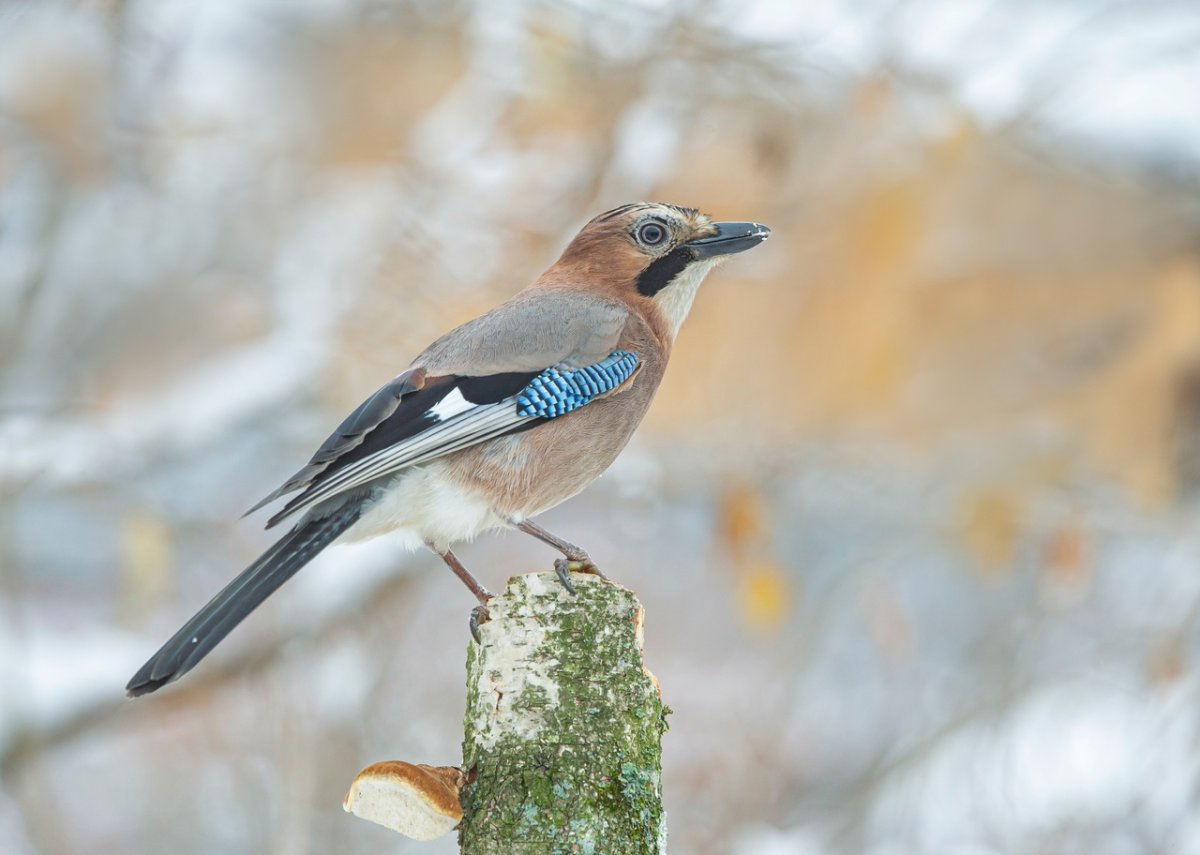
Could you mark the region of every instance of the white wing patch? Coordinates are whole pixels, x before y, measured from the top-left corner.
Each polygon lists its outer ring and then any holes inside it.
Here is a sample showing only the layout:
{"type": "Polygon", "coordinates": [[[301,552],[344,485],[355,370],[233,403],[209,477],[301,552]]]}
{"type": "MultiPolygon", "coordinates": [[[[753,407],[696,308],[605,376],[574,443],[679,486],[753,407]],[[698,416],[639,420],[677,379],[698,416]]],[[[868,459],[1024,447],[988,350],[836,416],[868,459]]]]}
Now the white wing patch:
{"type": "Polygon", "coordinates": [[[443,422],[476,406],[465,399],[460,389],[456,388],[429,410],[430,414],[436,417],[439,421],[443,422]]]}
{"type": "Polygon", "coordinates": [[[636,372],[639,362],[635,353],[615,351],[605,359],[578,370],[547,368],[519,393],[489,404],[476,404],[467,400],[460,389],[454,388],[421,415],[426,423],[415,433],[330,471],[320,473],[302,494],[296,497],[270,521],[271,525],[338,494],[367,484],[385,476],[502,436],[531,422],[551,419],[569,412],[611,392],[636,372]]]}

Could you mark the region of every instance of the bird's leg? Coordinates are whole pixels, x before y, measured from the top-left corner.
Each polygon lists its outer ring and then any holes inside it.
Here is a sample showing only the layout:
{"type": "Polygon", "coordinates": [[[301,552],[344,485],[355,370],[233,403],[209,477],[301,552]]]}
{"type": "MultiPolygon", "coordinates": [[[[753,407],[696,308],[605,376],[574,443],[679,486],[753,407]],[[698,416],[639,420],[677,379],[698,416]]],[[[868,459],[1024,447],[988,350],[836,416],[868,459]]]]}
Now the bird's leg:
{"type": "Polygon", "coordinates": [[[431,543],[427,541],[426,546],[437,554],[443,560],[479,601],[479,605],[473,608],[469,620],[469,628],[472,636],[477,643],[481,641],[479,631],[479,625],[488,621],[490,617],[488,610],[488,602],[494,595],[473,576],[449,548],[443,552],[431,543]]]}
{"type": "Polygon", "coordinates": [[[563,553],[565,560],[561,559],[555,561],[554,568],[558,577],[568,591],[574,594],[574,589],[569,579],[569,572],[581,572],[593,574],[604,580],[609,581],[591,559],[586,550],[556,536],[529,519],[524,519],[514,523],[518,529],[539,539],[563,553]]]}
{"type": "Polygon", "coordinates": [[[560,538],[543,528],[530,519],[524,519],[514,524],[518,529],[537,538],[558,550],[570,561],[590,568],[589,572],[599,572],[591,560],[586,550],[560,538]]]}

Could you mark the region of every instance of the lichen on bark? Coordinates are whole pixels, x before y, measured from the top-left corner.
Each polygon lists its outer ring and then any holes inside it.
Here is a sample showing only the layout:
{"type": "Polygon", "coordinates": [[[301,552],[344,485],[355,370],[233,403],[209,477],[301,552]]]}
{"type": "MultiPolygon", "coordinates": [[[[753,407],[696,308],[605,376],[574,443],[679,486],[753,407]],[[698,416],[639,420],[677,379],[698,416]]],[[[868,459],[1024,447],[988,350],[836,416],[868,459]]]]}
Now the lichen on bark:
{"type": "Polygon", "coordinates": [[[642,608],[631,591],[590,576],[573,575],[574,596],[549,573],[514,577],[490,606],[491,620],[480,628],[481,643],[469,648],[463,760],[468,782],[462,793],[464,817],[460,830],[460,850],[468,855],[621,855],[665,852],[666,833],[661,781],[661,738],[668,725],[656,682],[643,665],[641,642],[642,608]]]}

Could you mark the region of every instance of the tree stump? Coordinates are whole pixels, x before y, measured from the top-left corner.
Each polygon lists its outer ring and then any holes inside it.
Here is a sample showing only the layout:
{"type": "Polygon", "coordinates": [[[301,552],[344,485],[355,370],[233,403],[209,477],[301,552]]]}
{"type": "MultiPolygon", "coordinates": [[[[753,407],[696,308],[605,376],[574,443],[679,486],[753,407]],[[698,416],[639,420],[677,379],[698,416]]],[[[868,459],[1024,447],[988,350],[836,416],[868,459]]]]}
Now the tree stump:
{"type": "Polygon", "coordinates": [[[602,853],[609,855],[665,852],[666,829],[661,787],[661,738],[666,729],[665,713],[656,680],[644,667],[642,653],[643,609],[631,591],[593,576],[573,574],[574,595],[566,591],[553,574],[515,576],[490,605],[491,620],[480,628],[481,643],[469,647],[463,766],[467,782],[462,794],[461,852],[471,855],[513,855],[517,853],[602,853]]]}
{"type": "Polygon", "coordinates": [[[572,574],[575,595],[567,592],[552,573],[515,576],[489,606],[491,619],[480,627],[480,643],[469,645],[467,661],[467,694],[462,768],[416,766],[398,761],[377,762],[359,774],[345,800],[346,810],[419,839],[430,839],[458,826],[461,852],[467,855],[662,855],[667,844],[661,781],[661,739],[668,726],[656,679],[642,664],[642,608],[631,591],[588,575],[572,574]]]}

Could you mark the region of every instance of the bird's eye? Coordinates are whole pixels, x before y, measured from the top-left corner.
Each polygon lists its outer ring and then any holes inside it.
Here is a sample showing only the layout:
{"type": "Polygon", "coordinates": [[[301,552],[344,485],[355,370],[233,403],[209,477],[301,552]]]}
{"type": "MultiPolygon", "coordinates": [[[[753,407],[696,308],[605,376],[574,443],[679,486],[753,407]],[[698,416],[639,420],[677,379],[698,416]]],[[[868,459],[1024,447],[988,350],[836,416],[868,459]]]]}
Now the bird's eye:
{"type": "Polygon", "coordinates": [[[667,238],[667,232],[664,226],[656,222],[647,222],[640,226],[637,231],[637,237],[640,242],[647,246],[657,246],[663,243],[667,238]]]}

